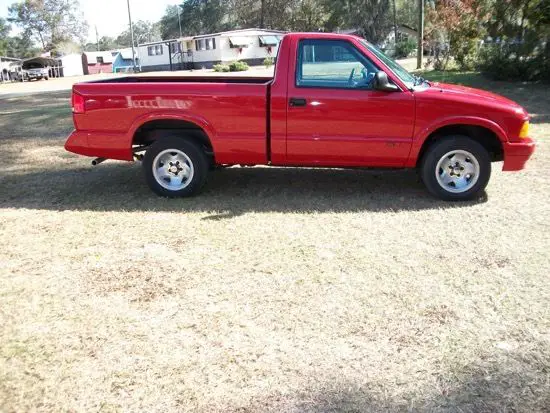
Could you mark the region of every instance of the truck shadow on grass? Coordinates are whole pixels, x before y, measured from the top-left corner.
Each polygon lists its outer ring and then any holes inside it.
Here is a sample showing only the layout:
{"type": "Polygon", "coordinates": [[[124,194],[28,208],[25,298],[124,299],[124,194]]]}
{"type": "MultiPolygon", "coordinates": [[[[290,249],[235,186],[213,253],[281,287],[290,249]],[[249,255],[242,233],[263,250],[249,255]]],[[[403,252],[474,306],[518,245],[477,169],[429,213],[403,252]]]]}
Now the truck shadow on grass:
{"type": "Polygon", "coordinates": [[[378,212],[451,208],[463,207],[487,201],[486,194],[476,201],[457,203],[442,202],[430,196],[425,190],[414,170],[392,170],[394,171],[285,168],[228,168],[211,172],[207,183],[201,194],[194,197],[183,199],[168,199],[159,197],[150,191],[144,182],[141,168],[137,165],[118,164],[113,162],[104,164],[96,168],[63,169],[26,172],[11,172],[0,180],[0,207],[59,210],[124,211],[149,211],[198,212],[209,214],[202,219],[217,220],[229,218],[252,212],[346,212],[369,211],[378,212]]]}
{"type": "Polygon", "coordinates": [[[528,350],[518,350],[507,353],[496,353],[488,349],[479,360],[438,372],[432,372],[428,377],[419,377],[423,385],[415,385],[379,380],[374,374],[372,380],[347,380],[337,376],[329,382],[319,382],[312,378],[304,386],[304,390],[297,393],[264,395],[252,400],[248,406],[231,407],[224,410],[235,412],[298,412],[302,413],[371,412],[463,413],[500,412],[550,412],[550,384],[547,378],[548,353],[545,341],[533,340],[537,344],[528,350]],[[399,394],[398,398],[387,394],[399,394]]]}

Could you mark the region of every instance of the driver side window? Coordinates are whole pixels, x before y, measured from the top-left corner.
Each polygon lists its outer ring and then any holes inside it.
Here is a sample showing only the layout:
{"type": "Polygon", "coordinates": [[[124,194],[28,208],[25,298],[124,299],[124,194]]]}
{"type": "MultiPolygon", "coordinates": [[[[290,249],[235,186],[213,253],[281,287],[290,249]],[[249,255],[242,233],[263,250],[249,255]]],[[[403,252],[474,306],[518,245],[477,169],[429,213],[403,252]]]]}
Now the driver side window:
{"type": "Polygon", "coordinates": [[[357,89],[370,89],[375,74],[379,69],[350,43],[346,41],[338,40],[309,39],[300,41],[298,49],[298,57],[296,79],[296,87],[305,87],[357,89]]]}

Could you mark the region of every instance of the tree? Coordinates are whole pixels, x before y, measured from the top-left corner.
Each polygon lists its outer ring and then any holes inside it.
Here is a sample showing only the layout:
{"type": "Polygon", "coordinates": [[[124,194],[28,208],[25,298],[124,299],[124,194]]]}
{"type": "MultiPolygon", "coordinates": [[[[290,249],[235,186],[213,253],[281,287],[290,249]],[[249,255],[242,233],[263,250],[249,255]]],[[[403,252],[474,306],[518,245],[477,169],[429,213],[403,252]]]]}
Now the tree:
{"type": "Polygon", "coordinates": [[[180,15],[182,31],[183,35],[195,35],[211,33],[227,30],[234,27],[230,22],[231,18],[230,16],[234,11],[232,7],[234,3],[226,0],[185,0],[180,6],[168,6],[160,22],[160,31],[164,39],[179,37],[178,7],[180,8],[180,15]]]}
{"type": "Polygon", "coordinates": [[[325,0],[325,7],[329,14],[326,27],[329,31],[333,31],[337,29],[355,29],[360,34],[368,40],[374,43],[379,43],[386,39],[392,28],[391,15],[391,5],[390,0],[325,0]]]}
{"type": "Polygon", "coordinates": [[[31,57],[38,54],[39,50],[33,46],[32,40],[24,32],[22,36],[9,37],[9,35],[11,28],[5,19],[0,18],[0,56],[5,56],[23,58],[31,57]]]}
{"type": "Polygon", "coordinates": [[[317,2],[317,0],[241,0],[234,0],[230,1],[231,23],[235,26],[240,28],[257,27],[269,29],[292,30],[294,25],[307,18],[306,13],[311,17],[311,10],[307,8],[317,2]]]}
{"type": "Polygon", "coordinates": [[[319,31],[324,29],[328,15],[323,4],[316,0],[300,0],[292,10],[291,19],[291,30],[300,31],[319,31]]]}
{"type": "Polygon", "coordinates": [[[418,22],[418,2],[413,0],[395,0],[396,4],[397,20],[398,24],[404,25],[412,28],[417,30],[418,22]]]}
{"type": "MultiPolygon", "coordinates": [[[[181,14],[178,16],[178,10],[179,8],[181,13],[181,5],[171,5],[166,8],[165,12],[160,21],[160,31],[162,39],[170,39],[174,38],[179,37],[180,32],[179,30],[181,14]]],[[[183,32],[183,25],[182,30],[183,32]]]]}
{"type": "Polygon", "coordinates": [[[99,40],[99,49],[102,50],[113,50],[119,48],[120,46],[116,40],[115,38],[108,36],[102,36],[99,40]]]}
{"type": "Polygon", "coordinates": [[[26,58],[33,57],[39,54],[40,50],[34,46],[33,42],[28,36],[22,35],[24,36],[20,36],[8,37],[6,40],[6,51],[2,54],[12,57],[22,58],[26,58]]]}
{"type": "Polygon", "coordinates": [[[84,20],[79,8],[79,2],[76,0],[25,0],[22,2],[13,4],[8,8],[9,16],[8,20],[13,23],[22,28],[27,35],[37,40],[44,50],[49,51],[55,51],[58,44],[70,40],[77,40],[81,43],[87,33],[88,26],[84,20]]]}
{"type": "MultiPolygon", "coordinates": [[[[134,39],[136,44],[149,42],[161,40],[160,23],[152,23],[148,21],[139,20],[139,21],[133,23],[134,39]]],[[[130,47],[132,44],[131,37],[131,33],[128,27],[128,29],[121,33],[113,42],[120,47],[130,47]]]]}
{"type": "Polygon", "coordinates": [[[0,19],[0,55],[4,55],[3,56],[7,55],[6,50],[7,52],[8,36],[11,30],[11,26],[7,23],[5,19],[1,18],[0,19]]]}

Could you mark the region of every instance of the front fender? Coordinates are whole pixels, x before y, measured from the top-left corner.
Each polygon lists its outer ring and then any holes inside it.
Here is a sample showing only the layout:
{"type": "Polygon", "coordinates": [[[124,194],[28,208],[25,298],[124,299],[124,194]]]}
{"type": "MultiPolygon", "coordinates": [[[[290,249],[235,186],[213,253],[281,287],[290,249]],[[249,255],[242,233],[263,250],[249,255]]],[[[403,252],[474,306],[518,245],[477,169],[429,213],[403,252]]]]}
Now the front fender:
{"type": "Polygon", "coordinates": [[[435,132],[443,127],[455,125],[474,126],[484,127],[485,128],[492,131],[499,139],[502,143],[506,143],[508,141],[505,131],[496,123],[485,118],[470,116],[461,116],[457,117],[449,117],[442,120],[440,119],[424,127],[416,129],[413,138],[413,142],[406,166],[411,167],[415,166],[422,147],[426,140],[435,132]]]}

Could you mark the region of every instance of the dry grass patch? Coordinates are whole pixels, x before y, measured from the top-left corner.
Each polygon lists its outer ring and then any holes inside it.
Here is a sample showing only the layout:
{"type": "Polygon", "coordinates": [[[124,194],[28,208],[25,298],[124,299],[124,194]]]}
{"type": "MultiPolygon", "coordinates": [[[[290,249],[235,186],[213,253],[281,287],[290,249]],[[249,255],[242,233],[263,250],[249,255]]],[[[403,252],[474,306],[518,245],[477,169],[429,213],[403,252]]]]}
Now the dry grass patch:
{"type": "Polygon", "coordinates": [[[139,167],[110,161],[92,170],[89,160],[65,153],[62,146],[72,126],[66,92],[0,101],[0,244],[0,411],[83,411],[310,412],[406,411],[439,412],[548,411],[550,390],[549,243],[548,170],[550,132],[548,90],[538,85],[488,84],[492,89],[511,95],[536,115],[532,132],[541,145],[526,171],[514,174],[500,172],[497,164],[485,198],[473,203],[449,204],[429,198],[413,172],[343,171],[254,168],[214,171],[202,196],[184,200],[163,200],[152,195],[143,183],[139,167]]]}

